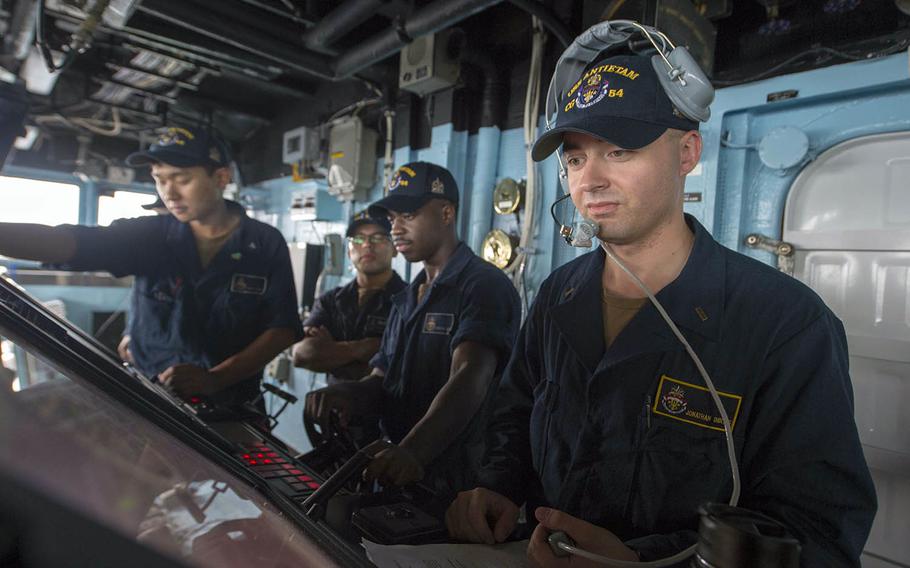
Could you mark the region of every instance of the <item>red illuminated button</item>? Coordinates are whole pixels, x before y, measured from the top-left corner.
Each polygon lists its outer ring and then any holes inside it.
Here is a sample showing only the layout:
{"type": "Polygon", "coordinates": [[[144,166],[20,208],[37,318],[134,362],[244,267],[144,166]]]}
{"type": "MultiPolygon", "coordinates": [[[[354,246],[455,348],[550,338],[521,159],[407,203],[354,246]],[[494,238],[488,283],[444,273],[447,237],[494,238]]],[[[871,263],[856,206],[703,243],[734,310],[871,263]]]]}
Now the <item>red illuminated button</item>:
{"type": "Polygon", "coordinates": [[[289,470],[294,470],[296,466],[292,464],[286,464],[282,465],[283,468],[289,470]]]}
{"type": "Polygon", "coordinates": [[[306,483],[307,486],[313,489],[318,489],[320,486],[320,484],[314,481],[311,481],[306,483]]]}
{"type": "Polygon", "coordinates": [[[307,475],[301,475],[297,476],[297,479],[304,482],[308,482],[313,481],[313,478],[307,475]]]}

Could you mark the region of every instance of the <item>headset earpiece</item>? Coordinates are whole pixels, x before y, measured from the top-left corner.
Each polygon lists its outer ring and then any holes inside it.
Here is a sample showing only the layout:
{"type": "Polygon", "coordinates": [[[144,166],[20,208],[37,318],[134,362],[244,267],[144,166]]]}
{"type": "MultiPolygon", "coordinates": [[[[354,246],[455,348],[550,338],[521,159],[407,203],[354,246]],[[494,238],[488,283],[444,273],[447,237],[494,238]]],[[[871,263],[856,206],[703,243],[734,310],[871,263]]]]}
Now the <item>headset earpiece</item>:
{"type": "MultiPolygon", "coordinates": [[[[659,54],[652,56],[651,61],[661,85],[671,102],[680,113],[690,120],[704,122],[710,118],[709,106],[714,98],[714,89],[706,75],[685,47],[673,45],[669,39],[655,28],[626,20],[600,22],[580,34],[560,56],[548,87],[545,102],[545,131],[551,131],[555,125],[553,118],[557,113],[557,105],[562,104],[562,87],[570,85],[588,65],[604,51],[615,45],[626,42],[633,34],[642,34],[659,54]]],[[[566,164],[561,149],[556,150],[559,167],[559,178],[564,195],[551,206],[551,213],[555,223],[561,227],[560,234],[571,246],[590,247],[599,230],[599,226],[594,222],[584,218],[570,226],[562,224],[554,211],[555,205],[569,196],[566,164]]]]}
{"type": "Polygon", "coordinates": [[[652,56],[651,61],[660,83],[671,102],[686,117],[696,121],[705,122],[710,118],[710,105],[714,98],[714,89],[709,80],[685,47],[677,46],[666,57],[672,67],[668,69],[667,62],[659,54],[652,56]]]}

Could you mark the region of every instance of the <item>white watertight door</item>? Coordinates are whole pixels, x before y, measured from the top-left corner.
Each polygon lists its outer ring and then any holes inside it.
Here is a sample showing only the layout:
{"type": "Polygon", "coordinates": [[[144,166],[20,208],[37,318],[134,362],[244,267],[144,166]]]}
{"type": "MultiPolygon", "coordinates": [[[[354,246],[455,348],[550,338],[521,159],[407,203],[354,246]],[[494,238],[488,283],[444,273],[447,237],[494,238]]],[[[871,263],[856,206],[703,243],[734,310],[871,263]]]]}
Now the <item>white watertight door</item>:
{"type": "Polygon", "coordinates": [[[859,138],[839,144],[823,153],[795,179],[786,203],[783,240],[795,246],[795,276],[818,292],[844,323],[848,339],[857,424],[878,494],[879,508],[863,558],[864,568],[910,566],[910,131],[859,138]]]}

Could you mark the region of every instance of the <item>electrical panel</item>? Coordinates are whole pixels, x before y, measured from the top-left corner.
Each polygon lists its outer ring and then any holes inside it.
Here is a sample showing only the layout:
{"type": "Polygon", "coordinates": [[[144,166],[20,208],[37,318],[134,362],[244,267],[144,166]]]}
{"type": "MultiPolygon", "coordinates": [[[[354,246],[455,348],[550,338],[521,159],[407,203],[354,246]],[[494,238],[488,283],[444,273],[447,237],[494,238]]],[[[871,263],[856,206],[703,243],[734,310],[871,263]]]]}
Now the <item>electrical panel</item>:
{"type": "Polygon", "coordinates": [[[290,202],[289,213],[292,221],[330,221],[340,219],[343,215],[342,206],[337,200],[333,199],[323,190],[319,190],[320,184],[309,182],[294,188],[290,193],[290,202]]]}
{"type": "Polygon", "coordinates": [[[376,170],[376,146],[378,138],[377,132],[364,126],[362,121],[356,115],[335,122],[330,126],[329,147],[328,191],[342,201],[366,201],[367,191],[375,184],[376,170]]]}
{"type": "Polygon", "coordinates": [[[452,29],[432,34],[428,34],[418,37],[400,52],[399,88],[422,96],[454,85],[459,78],[460,68],[459,62],[453,50],[448,47],[453,34],[452,29]]]}
{"type": "Polygon", "coordinates": [[[306,161],[317,161],[319,157],[320,143],[320,138],[318,129],[304,126],[283,132],[283,163],[291,165],[306,161]]]}

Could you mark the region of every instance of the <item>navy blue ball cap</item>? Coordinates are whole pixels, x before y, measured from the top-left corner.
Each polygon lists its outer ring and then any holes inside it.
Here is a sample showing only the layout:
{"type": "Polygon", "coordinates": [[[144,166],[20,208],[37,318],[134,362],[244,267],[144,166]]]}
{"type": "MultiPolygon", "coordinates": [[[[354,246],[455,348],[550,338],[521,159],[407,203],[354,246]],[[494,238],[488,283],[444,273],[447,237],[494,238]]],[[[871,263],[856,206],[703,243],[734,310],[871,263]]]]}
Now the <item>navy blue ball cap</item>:
{"type": "Polygon", "coordinates": [[[660,83],[649,57],[630,55],[610,57],[589,65],[572,86],[560,86],[560,92],[565,91],[558,104],[554,125],[537,139],[532,149],[532,159],[541,161],[558,149],[566,132],[573,132],[587,134],[614,144],[625,149],[638,149],[652,143],[669,128],[686,131],[698,129],[698,122],[686,118],[674,107],[660,83]]]}
{"type": "Polygon", "coordinates": [[[386,217],[388,210],[400,213],[412,213],[416,211],[432,199],[444,199],[457,205],[459,201],[459,194],[457,185],[453,176],[448,170],[438,165],[426,162],[413,162],[399,167],[392,176],[389,183],[387,196],[371,205],[368,210],[371,217],[386,217]]]}
{"type": "Polygon", "coordinates": [[[148,210],[162,209],[166,209],[166,206],[160,197],[157,197],[156,201],[148,204],[141,205],[141,208],[148,210]]]}
{"type": "Polygon", "coordinates": [[[350,237],[356,234],[357,229],[365,225],[375,225],[382,229],[387,235],[391,230],[391,225],[386,216],[373,217],[365,210],[353,216],[346,230],[346,236],[350,237]]]}
{"type": "Polygon", "coordinates": [[[201,129],[178,127],[168,127],[146,151],[135,152],[127,157],[126,162],[129,166],[136,167],[148,165],[155,163],[162,163],[178,167],[208,166],[225,167],[232,161],[227,147],[214,132],[206,129],[201,129]]]}

